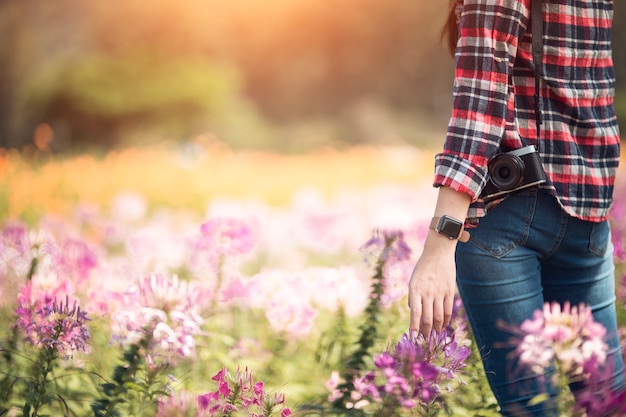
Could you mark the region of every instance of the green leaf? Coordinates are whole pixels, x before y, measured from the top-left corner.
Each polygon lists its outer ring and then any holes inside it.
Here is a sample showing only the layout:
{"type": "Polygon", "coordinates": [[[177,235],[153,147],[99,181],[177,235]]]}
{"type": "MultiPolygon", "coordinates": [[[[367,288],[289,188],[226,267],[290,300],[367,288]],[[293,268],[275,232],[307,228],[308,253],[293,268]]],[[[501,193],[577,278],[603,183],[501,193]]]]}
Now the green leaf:
{"type": "Polygon", "coordinates": [[[103,383],[105,384],[101,384],[101,386],[104,392],[107,396],[113,396],[115,393],[115,389],[118,386],[112,383],[103,383]]]}
{"type": "Polygon", "coordinates": [[[527,403],[530,405],[536,405],[549,400],[549,395],[544,393],[545,394],[541,394],[534,397],[527,403]]]}

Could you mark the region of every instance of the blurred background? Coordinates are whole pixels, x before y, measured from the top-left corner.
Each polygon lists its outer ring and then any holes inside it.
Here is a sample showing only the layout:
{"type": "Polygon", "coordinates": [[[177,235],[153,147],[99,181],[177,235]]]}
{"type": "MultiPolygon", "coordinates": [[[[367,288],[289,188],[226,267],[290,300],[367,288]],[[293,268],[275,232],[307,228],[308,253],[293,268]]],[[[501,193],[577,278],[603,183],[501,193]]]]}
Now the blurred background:
{"type": "MultiPolygon", "coordinates": [[[[254,148],[298,152],[322,146],[345,146],[360,144],[425,146],[441,140],[450,112],[452,62],[438,36],[446,13],[447,1],[393,0],[263,0],[131,0],[115,2],[108,0],[4,0],[0,1],[0,147],[71,153],[97,150],[106,151],[119,146],[152,144],[164,141],[183,142],[206,136],[236,148],[254,148]]],[[[623,124],[626,118],[626,1],[615,1],[614,45],[618,84],[617,108],[623,124]]]]}

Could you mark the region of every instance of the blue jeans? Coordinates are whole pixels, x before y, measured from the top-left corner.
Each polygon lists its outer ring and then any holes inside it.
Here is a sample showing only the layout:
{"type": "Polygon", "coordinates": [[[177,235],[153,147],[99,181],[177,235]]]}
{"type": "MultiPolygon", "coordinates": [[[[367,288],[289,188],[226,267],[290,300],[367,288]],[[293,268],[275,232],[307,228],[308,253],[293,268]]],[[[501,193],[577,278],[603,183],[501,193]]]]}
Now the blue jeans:
{"type": "Polygon", "coordinates": [[[546,375],[538,377],[530,372],[520,373],[509,354],[514,348],[507,344],[513,335],[498,325],[499,321],[515,326],[532,317],[534,310],[542,310],[544,302],[569,302],[573,305],[584,303],[592,308],[594,320],[605,326],[607,330],[610,358],[615,361],[614,379],[606,382],[619,389],[623,386],[623,367],[616,321],[614,263],[608,222],[597,223],[582,221],[567,215],[548,191],[534,188],[511,196],[492,209],[476,228],[470,229],[471,237],[469,243],[458,243],[456,254],[458,288],[482,359],[489,383],[505,416],[556,416],[556,403],[557,387],[550,384],[552,370],[546,370],[546,375]],[[548,393],[550,399],[531,406],[526,403],[537,395],[548,393]]]}

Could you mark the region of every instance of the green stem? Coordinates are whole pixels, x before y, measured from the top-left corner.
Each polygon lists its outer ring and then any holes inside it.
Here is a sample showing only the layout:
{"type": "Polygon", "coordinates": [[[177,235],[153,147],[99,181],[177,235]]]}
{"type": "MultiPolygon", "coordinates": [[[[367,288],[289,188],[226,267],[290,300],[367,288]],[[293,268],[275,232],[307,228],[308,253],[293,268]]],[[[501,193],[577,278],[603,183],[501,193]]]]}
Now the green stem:
{"type": "MultiPolygon", "coordinates": [[[[48,374],[51,373],[53,366],[53,362],[56,358],[57,349],[51,348],[47,348],[41,352],[44,357],[43,363],[44,364],[42,373],[36,372],[37,376],[36,383],[37,391],[33,407],[32,417],[37,417],[40,408],[44,403],[46,391],[48,374]]],[[[39,360],[35,365],[35,366],[39,366],[39,360]]]]}
{"type": "MultiPolygon", "coordinates": [[[[31,281],[37,270],[37,269],[39,262],[37,256],[36,256],[32,258],[31,263],[29,270],[27,274],[27,281],[31,281]]],[[[37,245],[32,248],[37,250],[38,253],[39,246],[37,245]]]]}
{"type": "MultiPolygon", "coordinates": [[[[234,384],[232,385],[234,385],[232,390],[227,400],[227,403],[233,406],[235,406],[239,397],[241,393],[241,387],[238,382],[234,384]]],[[[222,415],[224,416],[221,417],[231,417],[232,413],[232,410],[228,410],[228,412],[222,415]]]]}
{"type": "Polygon", "coordinates": [[[128,384],[135,383],[136,374],[143,364],[143,351],[145,347],[149,342],[144,338],[137,344],[133,344],[126,349],[123,354],[123,364],[116,366],[113,372],[112,381],[101,385],[104,392],[104,396],[93,403],[91,408],[96,417],[108,417],[118,415],[117,406],[128,401],[124,396],[129,392],[128,384]]]}
{"type": "Polygon", "coordinates": [[[387,248],[393,244],[393,240],[385,242],[385,247],[378,258],[375,270],[370,296],[370,300],[364,312],[364,320],[361,326],[359,327],[361,331],[356,350],[347,358],[342,378],[346,381],[337,388],[343,391],[342,397],[334,401],[333,406],[343,409],[354,388],[353,377],[365,368],[365,359],[368,355],[378,335],[378,326],[380,314],[380,300],[384,292],[384,268],[386,263],[385,254],[387,248]]]}
{"type": "Polygon", "coordinates": [[[160,366],[155,369],[149,369],[149,365],[145,365],[142,370],[145,375],[145,382],[144,389],[141,396],[141,402],[140,400],[137,415],[144,415],[148,412],[153,415],[156,411],[156,407],[158,398],[158,393],[162,391],[162,387],[157,388],[157,392],[153,390],[153,386],[158,385],[162,385],[162,378],[160,378],[164,368],[160,366]]]}

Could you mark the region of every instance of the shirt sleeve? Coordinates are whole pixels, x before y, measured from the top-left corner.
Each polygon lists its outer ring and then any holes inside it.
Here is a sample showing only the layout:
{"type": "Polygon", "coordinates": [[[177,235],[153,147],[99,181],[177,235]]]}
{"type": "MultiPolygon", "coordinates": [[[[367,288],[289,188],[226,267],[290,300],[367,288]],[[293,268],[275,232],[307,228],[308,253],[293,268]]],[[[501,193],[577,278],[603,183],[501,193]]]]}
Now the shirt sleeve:
{"type": "Polygon", "coordinates": [[[520,39],[525,33],[529,23],[531,0],[465,0],[459,30],[460,35],[455,56],[455,72],[453,96],[453,108],[443,149],[435,158],[435,173],[434,186],[447,186],[471,196],[475,202],[487,181],[487,162],[497,151],[505,132],[507,120],[507,109],[511,107],[513,98],[510,76],[520,39]]]}

